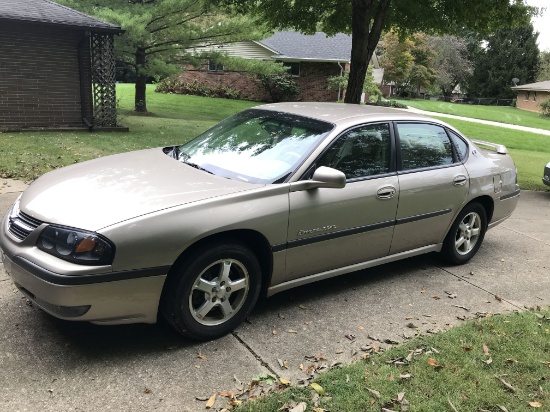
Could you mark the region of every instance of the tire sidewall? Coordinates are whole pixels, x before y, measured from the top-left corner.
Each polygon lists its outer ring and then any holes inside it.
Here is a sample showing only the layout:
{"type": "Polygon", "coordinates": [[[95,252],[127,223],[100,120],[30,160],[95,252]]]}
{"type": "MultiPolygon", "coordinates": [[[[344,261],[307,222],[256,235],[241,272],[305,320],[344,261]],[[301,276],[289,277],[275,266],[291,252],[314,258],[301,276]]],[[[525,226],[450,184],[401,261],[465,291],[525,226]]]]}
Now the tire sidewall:
{"type": "Polygon", "coordinates": [[[243,321],[253,308],[260,294],[262,279],[261,267],[255,255],[246,247],[237,243],[229,243],[217,245],[199,250],[181,262],[175,275],[179,277],[173,295],[171,312],[175,319],[169,319],[179,332],[194,339],[207,340],[218,338],[230,332],[243,321]],[[194,319],[189,309],[189,298],[198,275],[212,263],[224,259],[233,259],[238,261],[248,270],[249,282],[249,290],[244,302],[240,309],[232,317],[222,324],[213,326],[202,325],[194,319]]]}
{"type": "Polygon", "coordinates": [[[444,255],[452,264],[463,264],[469,261],[478,251],[484,239],[487,228],[487,217],[485,209],[480,203],[470,203],[462,209],[456,218],[444,242],[444,255]],[[480,234],[472,250],[465,254],[459,254],[456,249],[455,242],[456,235],[460,224],[466,215],[471,213],[476,213],[479,217],[481,221],[480,228],[480,234]]]}

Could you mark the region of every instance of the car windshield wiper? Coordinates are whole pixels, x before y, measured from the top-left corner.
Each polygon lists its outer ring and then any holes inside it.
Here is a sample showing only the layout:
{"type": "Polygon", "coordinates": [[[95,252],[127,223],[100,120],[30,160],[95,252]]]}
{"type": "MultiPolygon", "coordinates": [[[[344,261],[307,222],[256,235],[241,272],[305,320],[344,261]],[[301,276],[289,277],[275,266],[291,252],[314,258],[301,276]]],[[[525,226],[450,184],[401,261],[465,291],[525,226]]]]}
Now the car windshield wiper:
{"type": "Polygon", "coordinates": [[[202,167],[195,163],[190,162],[185,160],[182,160],[182,162],[190,166],[199,170],[204,171],[210,174],[214,174],[214,173],[202,167]]]}

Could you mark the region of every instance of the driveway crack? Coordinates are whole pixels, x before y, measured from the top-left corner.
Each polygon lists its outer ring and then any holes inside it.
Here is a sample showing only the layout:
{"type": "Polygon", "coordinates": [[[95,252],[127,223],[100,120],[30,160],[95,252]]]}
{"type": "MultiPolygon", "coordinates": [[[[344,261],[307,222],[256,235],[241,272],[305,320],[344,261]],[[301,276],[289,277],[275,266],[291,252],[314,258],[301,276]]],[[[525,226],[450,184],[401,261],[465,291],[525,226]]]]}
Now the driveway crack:
{"type": "MultiPolygon", "coordinates": [[[[485,292],[494,296],[496,296],[496,294],[495,293],[485,289],[482,287],[475,284],[470,281],[469,280],[457,275],[446,269],[438,266],[434,266],[441,270],[475,287],[485,292]]],[[[526,309],[524,308],[526,307],[520,306],[502,297],[500,297],[502,300],[515,307],[521,310],[522,310],[526,309]]]]}
{"type": "Polygon", "coordinates": [[[261,356],[254,351],[243,339],[238,336],[237,332],[231,332],[232,335],[237,339],[239,343],[245,347],[256,359],[256,360],[272,374],[276,376],[278,379],[279,375],[267,362],[263,360],[261,356]]]}

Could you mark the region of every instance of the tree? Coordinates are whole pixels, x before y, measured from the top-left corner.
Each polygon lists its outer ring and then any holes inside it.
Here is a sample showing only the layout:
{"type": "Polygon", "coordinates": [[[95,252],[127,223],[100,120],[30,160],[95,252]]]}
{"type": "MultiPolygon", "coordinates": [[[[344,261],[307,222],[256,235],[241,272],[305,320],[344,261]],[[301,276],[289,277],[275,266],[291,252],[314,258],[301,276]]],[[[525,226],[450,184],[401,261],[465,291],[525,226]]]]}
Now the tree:
{"type": "Polygon", "coordinates": [[[250,17],[230,15],[225,10],[201,0],[56,0],[66,5],[122,27],[126,32],[115,39],[115,51],[118,60],[133,67],[135,74],[135,110],[139,112],[147,112],[146,97],[146,82],[148,78],[165,76],[179,70],[181,62],[190,57],[187,51],[195,45],[207,45],[220,44],[248,39],[261,38],[265,32],[260,24],[250,17]]]}
{"type": "Polygon", "coordinates": [[[535,80],[539,81],[537,82],[550,80],[550,51],[548,50],[540,53],[538,70],[537,79],[535,80]]]}
{"type": "Polygon", "coordinates": [[[534,32],[533,26],[530,24],[522,27],[502,29],[487,37],[485,47],[480,50],[474,61],[474,73],[468,84],[469,95],[492,98],[511,99],[515,97],[515,93],[509,88],[513,86],[512,79],[517,77],[522,85],[535,82],[539,61],[539,50],[537,44],[538,33],[534,32]]]}
{"type": "Polygon", "coordinates": [[[469,60],[467,44],[466,40],[452,35],[446,35],[444,36],[430,36],[428,42],[434,53],[434,58],[433,60],[434,68],[437,74],[436,81],[440,89],[444,96],[450,96],[457,85],[464,83],[469,76],[473,73],[473,63],[469,60]]]}
{"type": "Polygon", "coordinates": [[[375,50],[383,30],[395,29],[398,33],[405,35],[417,32],[427,32],[452,33],[466,26],[475,32],[490,33],[502,27],[511,27],[519,23],[526,23],[535,9],[526,5],[524,0],[425,0],[421,1],[401,0],[337,0],[333,1],[319,0],[210,0],[215,2],[233,5],[240,11],[259,15],[274,28],[291,27],[304,33],[313,33],[318,30],[331,34],[346,32],[352,34],[352,45],[349,80],[345,100],[349,103],[359,103],[363,84],[369,62],[375,50]]]}
{"type": "Polygon", "coordinates": [[[387,83],[392,82],[396,85],[398,95],[413,95],[418,96],[421,88],[426,88],[433,84],[435,80],[435,72],[433,68],[433,63],[434,53],[428,43],[426,34],[421,33],[417,33],[405,39],[401,39],[393,32],[389,32],[384,35],[381,50],[380,64],[384,69],[384,79],[387,83]]]}

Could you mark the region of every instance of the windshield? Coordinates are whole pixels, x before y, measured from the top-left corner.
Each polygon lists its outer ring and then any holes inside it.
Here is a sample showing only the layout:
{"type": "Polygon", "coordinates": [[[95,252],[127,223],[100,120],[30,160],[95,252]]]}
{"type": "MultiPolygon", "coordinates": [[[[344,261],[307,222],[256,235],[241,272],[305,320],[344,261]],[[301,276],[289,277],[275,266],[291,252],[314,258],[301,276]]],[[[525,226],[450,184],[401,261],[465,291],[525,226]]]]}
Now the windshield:
{"type": "Polygon", "coordinates": [[[271,183],[284,181],[307,157],[332,128],[332,124],[290,114],[258,109],[250,109],[239,113],[221,122],[184,145],[174,148],[179,160],[192,166],[220,176],[252,183],[271,183]]]}

